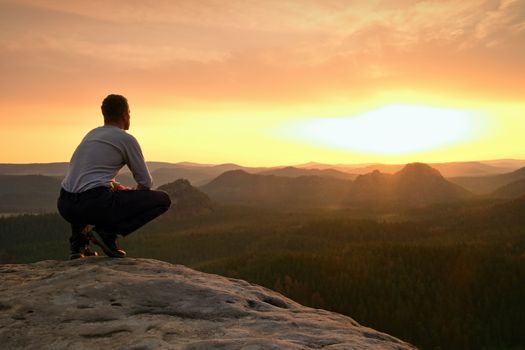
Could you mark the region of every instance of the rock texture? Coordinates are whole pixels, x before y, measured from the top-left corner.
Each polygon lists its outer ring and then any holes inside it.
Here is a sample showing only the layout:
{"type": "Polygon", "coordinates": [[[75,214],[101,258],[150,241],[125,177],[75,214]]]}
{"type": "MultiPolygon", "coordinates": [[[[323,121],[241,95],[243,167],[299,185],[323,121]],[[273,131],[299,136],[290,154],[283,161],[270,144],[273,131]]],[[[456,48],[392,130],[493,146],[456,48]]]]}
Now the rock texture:
{"type": "Polygon", "coordinates": [[[213,349],[261,350],[266,349],[415,349],[412,346],[386,334],[359,325],[349,317],[326,311],[302,306],[277,293],[247,282],[198,272],[183,266],[148,259],[112,259],[100,257],[73,261],[47,261],[26,265],[0,265],[0,349],[178,349],[196,350],[213,349]]]}

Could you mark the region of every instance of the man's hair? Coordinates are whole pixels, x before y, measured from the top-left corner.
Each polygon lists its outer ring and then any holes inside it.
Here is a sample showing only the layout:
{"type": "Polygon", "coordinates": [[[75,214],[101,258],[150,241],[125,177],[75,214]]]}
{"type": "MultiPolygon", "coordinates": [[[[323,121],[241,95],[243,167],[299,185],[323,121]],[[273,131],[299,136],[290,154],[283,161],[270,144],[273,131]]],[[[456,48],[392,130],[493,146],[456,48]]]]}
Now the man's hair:
{"type": "Polygon", "coordinates": [[[127,99],[123,95],[110,94],[103,100],[101,108],[105,123],[106,122],[114,122],[119,120],[122,116],[128,112],[129,107],[127,99]]]}

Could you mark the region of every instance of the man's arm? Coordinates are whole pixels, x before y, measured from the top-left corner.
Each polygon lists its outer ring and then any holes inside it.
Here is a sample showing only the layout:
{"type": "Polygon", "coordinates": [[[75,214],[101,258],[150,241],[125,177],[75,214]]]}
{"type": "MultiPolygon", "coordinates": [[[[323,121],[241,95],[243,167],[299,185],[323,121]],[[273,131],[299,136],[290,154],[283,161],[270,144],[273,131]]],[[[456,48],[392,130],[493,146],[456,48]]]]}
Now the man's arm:
{"type": "Polygon", "coordinates": [[[146,164],[144,158],[141,148],[137,140],[133,136],[128,134],[129,137],[126,146],[126,160],[127,164],[130,169],[137,184],[137,190],[147,190],[151,188],[153,184],[153,181],[146,164]]]}

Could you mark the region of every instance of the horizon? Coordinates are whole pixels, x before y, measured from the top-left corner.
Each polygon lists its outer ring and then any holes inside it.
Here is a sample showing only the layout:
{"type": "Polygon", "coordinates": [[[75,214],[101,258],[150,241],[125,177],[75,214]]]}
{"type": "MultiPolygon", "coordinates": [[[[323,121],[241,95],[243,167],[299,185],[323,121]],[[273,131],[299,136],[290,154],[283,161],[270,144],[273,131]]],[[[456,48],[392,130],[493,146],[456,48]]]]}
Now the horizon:
{"type": "Polygon", "coordinates": [[[131,111],[131,134],[138,138],[146,159],[190,159],[201,164],[221,164],[230,162],[252,166],[274,166],[278,164],[305,164],[312,159],[325,164],[387,164],[463,162],[467,159],[525,159],[525,135],[523,88],[525,84],[525,46],[525,3],[521,1],[412,2],[408,1],[302,1],[294,0],[256,4],[233,1],[224,6],[211,0],[197,3],[122,3],[107,1],[57,3],[49,0],[0,0],[0,23],[6,34],[0,41],[3,92],[0,96],[0,147],[4,150],[0,162],[18,164],[68,161],[84,134],[102,123],[100,103],[107,94],[118,93],[128,97],[131,111]]]}
{"type": "MultiPolygon", "coordinates": [[[[525,158],[521,159],[515,158],[500,158],[496,159],[468,160],[437,162],[430,162],[421,160],[417,160],[406,162],[394,162],[390,163],[384,162],[374,162],[352,163],[330,163],[313,160],[307,161],[303,163],[272,165],[269,166],[281,166],[316,164],[327,165],[371,165],[375,164],[392,165],[397,165],[415,163],[435,164],[458,163],[483,163],[503,161],[525,161],[525,158]]],[[[241,165],[241,163],[229,161],[218,163],[202,163],[190,160],[179,160],[174,161],[168,160],[146,160],[147,163],[161,163],[178,164],[185,163],[203,165],[223,165],[228,164],[241,165]]],[[[61,161],[37,162],[0,162],[0,164],[9,165],[7,164],[18,165],[43,164],[50,164],[69,163],[69,161],[63,160],[61,161]]],[[[266,167],[265,165],[260,167],[266,167]]]]}
{"type": "MultiPolygon", "coordinates": [[[[202,166],[236,165],[241,167],[266,168],[295,167],[318,164],[318,165],[335,166],[333,167],[342,166],[347,166],[364,167],[376,165],[395,166],[412,164],[417,163],[433,165],[438,164],[453,164],[476,163],[486,164],[496,162],[525,162],[525,159],[507,158],[500,159],[476,160],[451,161],[449,162],[428,162],[415,160],[415,161],[396,163],[375,162],[355,163],[327,163],[315,161],[310,161],[303,163],[293,164],[253,165],[242,163],[233,162],[215,163],[200,163],[193,161],[186,160],[180,161],[148,160],[146,160],[146,163],[165,163],[174,165],[187,163],[202,166]]],[[[0,165],[38,165],[61,164],[68,164],[70,161],[56,161],[52,162],[25,162],[21,163],[5,162],[0,162],[0,165]]]]}

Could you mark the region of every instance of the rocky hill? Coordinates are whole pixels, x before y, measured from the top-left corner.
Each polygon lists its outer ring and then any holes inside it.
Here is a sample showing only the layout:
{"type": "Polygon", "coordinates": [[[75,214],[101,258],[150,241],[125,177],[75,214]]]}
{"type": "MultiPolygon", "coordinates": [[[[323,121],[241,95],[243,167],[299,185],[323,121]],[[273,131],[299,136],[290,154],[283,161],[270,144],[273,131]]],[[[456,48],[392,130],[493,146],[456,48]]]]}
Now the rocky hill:
{"type": "Polygon", "coordinates": [[[412,163],[407,165],[393,176],[396,195],[398,201],[407,205],[418,206],[439,203],[453,202],[469,198],[472,194],[463,188],[446,180],[438,170],[426,164],[420,163],[412,163]]]}
{"type": "Polygon", "coordinates": [[[173,202],[167,214],[171,217],[178,217],[176,218],[190,217],[208,213],[212,211],[213,209],[210,198],[205,194],[191,185],[189,181],[185,179],[179,179],[175,181],[161,186],[157,189],[167,192],[173,202]]]}
{"type": "Polygon", "coordinates": [[[406,207],[416,207],[441,203],[454,202],[467,199],[473,195],[459,186],[448,181],[442,176],[438,170],[426,164],[420,163],[410,163],[394,174],[384,174],[376,170],[371,173],[358,176],[354,182],[348,199],[348,203],[357,203],[364,204],[371,203],[375,204],[384,203],[395,203],[398,205],[406,207]]]}
{"type": "Polygon", "coordinates": [[[354,349],[415,349],[414,347],[391,336],[360,325],[350,318],[336,313],[305,307],[275,292],[247,282],[195,271],[183,266],[147,259],[114,259],[100,257],[71,261],[45,261],[28,265],[1,265],[0,304],[0,345],[6,349],[190,349],[195,350],[218,349],[254,350],[273,349],[321,349],[331,350],[354,349]]]}

